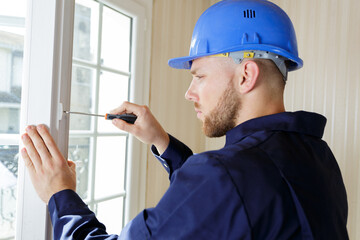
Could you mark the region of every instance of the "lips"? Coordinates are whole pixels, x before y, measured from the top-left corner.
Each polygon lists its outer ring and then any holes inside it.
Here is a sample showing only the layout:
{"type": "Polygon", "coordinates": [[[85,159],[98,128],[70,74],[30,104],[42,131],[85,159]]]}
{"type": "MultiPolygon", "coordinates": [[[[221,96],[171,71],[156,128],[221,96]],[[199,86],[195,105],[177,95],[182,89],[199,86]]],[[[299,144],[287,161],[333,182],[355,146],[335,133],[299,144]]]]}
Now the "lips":
{"type": "Polygon", "coordinates": [[[197,114],[197,118],[199,118],[200,119],[203,114],[201,110],[199,109],[201,108],[199,103],[197,102],[195,102],[194,105],[194,109],[197,114]]]}
{"type": "Polygon", "coordinates": [[[200,118],[202,114],[202,112],[200,110],[196,109],[195,110],[196,114],[197,112],[197,118],[200,118]]]}

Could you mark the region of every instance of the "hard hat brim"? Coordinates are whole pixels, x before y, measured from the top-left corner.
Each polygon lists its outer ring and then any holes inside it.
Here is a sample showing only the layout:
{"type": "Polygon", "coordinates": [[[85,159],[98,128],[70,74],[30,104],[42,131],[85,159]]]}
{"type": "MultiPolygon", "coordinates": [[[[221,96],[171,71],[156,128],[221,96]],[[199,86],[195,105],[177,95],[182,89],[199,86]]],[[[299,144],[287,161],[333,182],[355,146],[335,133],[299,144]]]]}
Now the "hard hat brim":
{"type": "Polygon", "coordinates": [[[192,61],[199,58],[213,55],[221,53],[240,51],[249,50],[257,50],[268,51],[277,54],[286,58],[289,60],[289,64],[288,69],[289,71],[293,71],[299,69],[303,66],[303,60],[296,56],[288,52],[274,46],[261,44],[262,45],[256,44],[248,44],[240,47],[229,49],[227,49],[222,51],[210,53],[205,53],[191,56],[187,56],[175,58],[173,58],[168,61],[168,65],[173,68],[178,69],[190,69],[192,61]]]}

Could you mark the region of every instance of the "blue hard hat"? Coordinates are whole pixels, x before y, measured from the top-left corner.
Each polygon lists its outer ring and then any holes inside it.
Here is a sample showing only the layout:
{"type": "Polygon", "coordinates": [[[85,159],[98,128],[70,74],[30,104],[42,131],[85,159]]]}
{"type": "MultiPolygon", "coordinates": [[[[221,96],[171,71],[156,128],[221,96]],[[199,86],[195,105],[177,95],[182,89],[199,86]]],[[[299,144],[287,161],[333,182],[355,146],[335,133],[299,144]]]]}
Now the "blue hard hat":
{"type": "Polygon", "coordinates": [[[200,17],[197,22],[193,32],[189,56],[170,59],[168,63],[170,67],[181,69],[190,69],[193,60],[201,57],[224,53],[248,50],[255,50],[266,51],[274,53],[285,58],[287,67],[289,71],[295,70],[302,67],[303,62],[298,56],[297,42],[294,28],[290,19],[284,11],[276,5],[266,0],[224,0],[215,4],[206,10],[200,17]]]}

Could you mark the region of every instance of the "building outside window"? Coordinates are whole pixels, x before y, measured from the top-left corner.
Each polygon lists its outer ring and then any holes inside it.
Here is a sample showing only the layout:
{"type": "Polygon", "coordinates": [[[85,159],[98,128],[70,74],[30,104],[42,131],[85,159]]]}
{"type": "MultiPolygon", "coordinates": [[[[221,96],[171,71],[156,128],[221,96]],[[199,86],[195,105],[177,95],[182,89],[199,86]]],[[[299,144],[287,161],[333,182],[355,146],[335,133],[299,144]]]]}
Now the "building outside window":
{"type": "Polygon", "coordinates": [[[16,0],[1,4],[0,13],[0,240],[11,239],[15,239],[16,205],[17,183],[18,169],[19,131],[21,92],[24,41],[26,4],[25,0],[16,0]]]}

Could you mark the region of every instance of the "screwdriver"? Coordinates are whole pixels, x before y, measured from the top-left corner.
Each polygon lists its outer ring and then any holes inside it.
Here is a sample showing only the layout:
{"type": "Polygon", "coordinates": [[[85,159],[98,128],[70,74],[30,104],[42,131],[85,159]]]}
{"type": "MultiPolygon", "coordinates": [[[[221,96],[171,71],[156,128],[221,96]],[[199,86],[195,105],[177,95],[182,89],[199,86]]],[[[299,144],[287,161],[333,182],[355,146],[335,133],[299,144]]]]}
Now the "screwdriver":
{"type": "Polygon", "coordinates": [[[71,114],[77,114],[91,116],[104,117],[106,120],[119,119],[126,121],[127,123],[134,124],[137,118],[137,116],[133,114],[108,114],[108,113],[104,115],[93,114],[80,112],[64,111],[63,111],[64,113],[71,114]]]}

